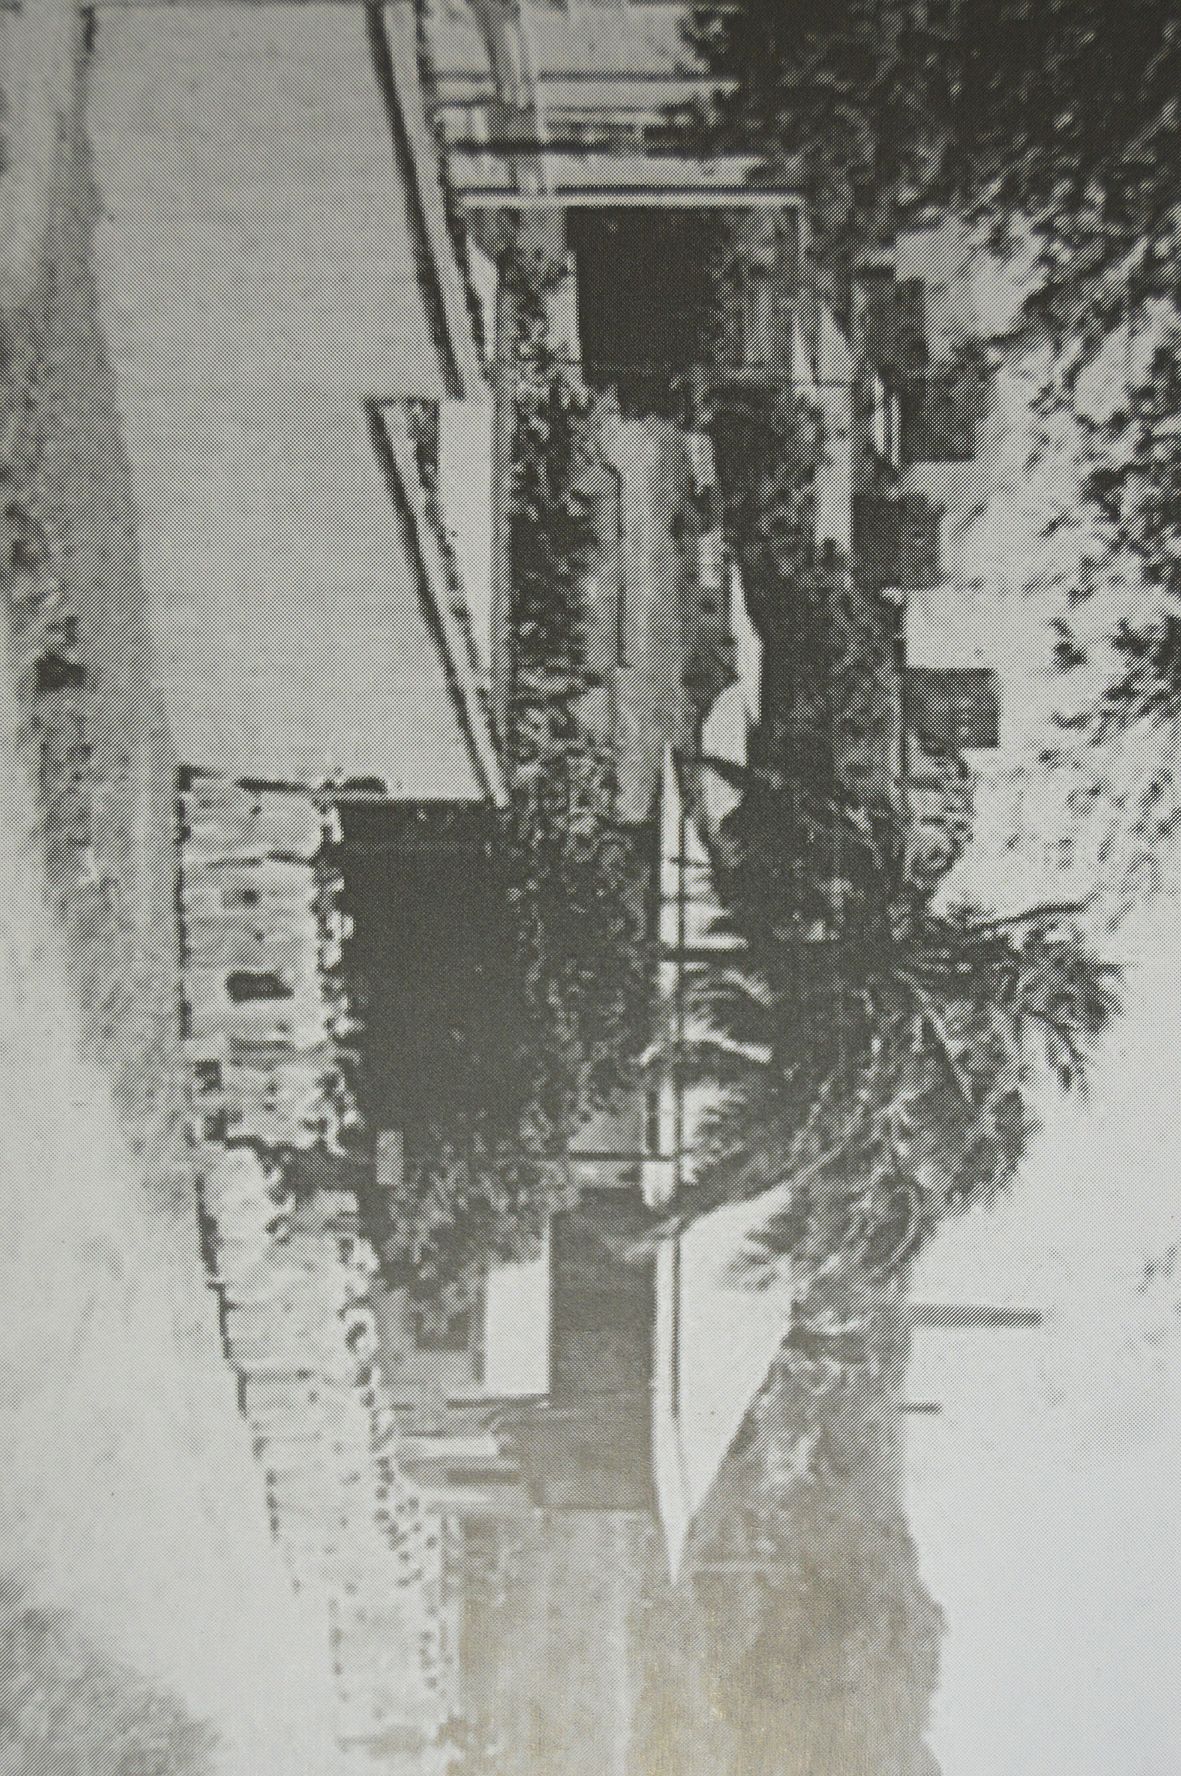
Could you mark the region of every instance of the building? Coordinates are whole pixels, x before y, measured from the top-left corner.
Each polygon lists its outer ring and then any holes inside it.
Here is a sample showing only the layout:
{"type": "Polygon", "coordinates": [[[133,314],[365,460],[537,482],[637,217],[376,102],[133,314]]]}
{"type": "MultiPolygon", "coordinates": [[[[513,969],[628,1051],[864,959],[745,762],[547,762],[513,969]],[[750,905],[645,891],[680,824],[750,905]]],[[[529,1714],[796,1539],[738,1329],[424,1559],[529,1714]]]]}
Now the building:
{"type": "Polygon", "coordinates": [[[964,745],[987,744],[992,683],[970,662],[924,656],[906,679],[910,601],[944,585],[936,554],[940,494],[923,463],[965,449],[959,385],[948,393],[932,339],[944,340],[900,262],[867,269],[845,313],[811,273],[806,212],[792,184],[752,184],[750,161],[687,155],[667,116],[702,91],[702,74],[685,63],[677,5],[99,4],[89,111],[105,218],[96,245],[114,387],[140,516],[152,638],[183,770],[181,859],[187,1014],[212,1038],[193,1064],[198,1137],[219,1192],[212,1246],[229,1344],[278,1515],[303,1577],[326,1570],[348,1736],[423,1748],[462,1694],[463,1605],[448,1590],[456,1536],[469,1545],[537,1538],[522,1586],[538,1622],[559,1616],[569,1587],[607,1563],[569,1665],[594,1674],[602,1731],[571,1711],[541,1733],[553,1767],[627,1768],[629,1639],[644,1585],[672,1575],[747,1402],[760,1386],[782,1328],[754,1311],[738,1371],[719,1361],[701,1329],[717,1319],[716,1278],[691,1238],[628,1256],[644,1212],[672,1201],[690,1178],[699,1106],[671,1073],[650,1097],[585,1130],[571,1158],[587,1193],[530,1265],[491,1268],[471,1296],[424,1311],[405,1291],[383,1290],[356,1331],[367,1357],[334,1346],[350,1395],[373,1391],[395,1426],[384,1442],[368,1405],[355,1448],[366,1476],[360,1499],[339,1460],[327,1496],[286,1465],[311,1410],[336,1410],[285,1318],[276,1358],[277,1205],[251,1162],[220,1165],[262,1127],[303,1141],[307,1054],[331,1048],[342,929],[320,916],[325,870],[351,928],[352,989],[369,1021],[366,1066],[356,1086],[373,1130],[373,1161],[358,1185],[319,1189],[291,1224],[320,1256],[343,1240],[364,1260],[360,1196],[397,1178],[427,1118],[459,1106],[481,1054],[496,1048],[495,811],[502,806],[514,653],[508,525],[514,395],[514,291],[496,263],[506,251],[531,254],[552,273],[551,337],[591,387],[614,396],[601,415],[595,556],[584,588],[598,681],[585,712],[616,762],[619,823],[650,843],[657,931],[664,950],[660,986],[674,1044],[691,953],[710,941],[715,909],[705,840],[720,792],[682,769],[700,751],[745,763],[754,732],[776,715],[792,613],[752,609],[719,525],[718,465],[702,422],[717,391],[800,398],[824,417],[811,540],[817,558],[850,561],[901,612],[885,712],[857,768],[893,792],[917,795],[923,754],[929,826],[964,745]],[[723,215],[736,243],[728,269],[727,338],[706,377],[699,327],[713,287],[690,276],[670,318],[653,249],[704,238],[723,215]],[[296,1528],[344,1499],[360,1526],[344,1559],[296,1528]],[[227,1293],[231,1250],[247,1223],[261,1269],[227,1293]],[[385,1614],[364,1619],[356,1588],[382,1578],[385,1614]]]}
{"type": "Polygon", "coordinates": [[[341,877],[364,878],[364,825],[416,808],[445,825],[475,825],[504,795],[488,707],[488,574],[480,568],[488,505],[470,496],[490,470],[486,380],[451,249],[413,61],[397,55],[405,11],[324,4],[120,5],[95,8],[87,100],[101,215],[93,252],[113,391],[136,509],[153,665],[181,772],[178,784],[182,991],[204,1242],[226,1347],[259,1458],[278,1546],[317,1619],[336,1671],[340,1739],[411,1756],[422,1770],[453,1703],[444,1535],[383,1443],[384,1410],[358,1191],[326,1162],[348,1106],[340,991],[341,877]],[[325,1179],[294,1202],[276,1160],[291,1152],[325,1179]],[[442,526],[438,487],[456,490],[442,526]],[[446,472],[432,482],[431,448],[446,472]]]}
{"type": "MultiPolygon", "coordinates": [[[[996,743],[996,683],[988,665],[924,656],[912,670],[910,601],[944,586],[939,543],[947,475],[962,471],[982,409],[981,381],[941,279],[930,292],[920,274],[924,244],[909,238],[858,268],[849,291],[832,291],[810,257],[807,209],[793,186],[761,184],[748,157],[702,159],[686,151],[671,114],[709,88],[681,39],[683,8],[662,4],[500,4],[435,0],[425,9],[420,47],[423,88],[439,141],[492,388],[490,679],[494,731],[504,735],[514,679],[507,481],[515,396],[516,293],[508,260],[524,260],[548,292],[551,348],[607,399],[593,502],[598,546],[585,588],[588,651],[599,683],[583,709],[617,765],[620,821],[652,833],[653,888],[664,958],[661,986],[674,1040],[691,952],[710,941],[716,914],[706,839],[729,805],[720,782],[685,777],[683,763],[704,751],[742,765],[754,738],[790,726],[802,697],[791,608],[754,608],[721,539],[718,467],[707,429],[711,403],[789,401],[819,414],[823,445],[810,487],[807,550],[831,579],[834,600],[850,575],[880,610],[886,643],[858,706],[840,709],[834,731],[836,773],[852,794],[904,810],[914,871],[937,877],[963,846],[971,822],[971,780],[962,753],[996,743]],[[706,274],[712,222],[725,220],[728,258],[706,274]],[[672,254],[683,271],[671,311],[665,270],[672,254]],[[723,335],[706,346],[704,316],[720,308],[723,335]]],[[[647,1103],[589,1125],[571,1155],[584,1185],[639,1187],[649,1203],[667,1202],[692,1175],[694,1109],[671,1081],[647,1103]]]]}

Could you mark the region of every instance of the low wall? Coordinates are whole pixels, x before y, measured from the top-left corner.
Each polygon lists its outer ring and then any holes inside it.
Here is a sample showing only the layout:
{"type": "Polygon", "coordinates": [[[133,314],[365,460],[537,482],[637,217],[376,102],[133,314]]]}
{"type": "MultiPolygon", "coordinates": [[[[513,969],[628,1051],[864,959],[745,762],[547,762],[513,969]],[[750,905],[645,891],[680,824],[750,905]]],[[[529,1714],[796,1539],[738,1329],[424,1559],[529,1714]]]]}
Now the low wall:
{"type": "Polygon", "coordinates": [[[301,788],[252,790],[225,779],[191,778],[181,799],[182,1000],[203,1229],[210,1281],[219,1296],[223,1341],[265,1481],[273,1531],[296,1585],[326,1618],[337,1686],[341,1741],[398,1746],[424,1755],[448,1716],[451,1690],[443,1527],[404,1481],[387,1449],[395,1426],[376,1367],[377,1331],[368,1293],[377,1258],[360,1229],[357,1198],[341,1165],[352,1109],[341,1040],[347,1015],[332,978],[340,944],[339,880],[331,861],[335,818],[328,803],[301,788]]]}

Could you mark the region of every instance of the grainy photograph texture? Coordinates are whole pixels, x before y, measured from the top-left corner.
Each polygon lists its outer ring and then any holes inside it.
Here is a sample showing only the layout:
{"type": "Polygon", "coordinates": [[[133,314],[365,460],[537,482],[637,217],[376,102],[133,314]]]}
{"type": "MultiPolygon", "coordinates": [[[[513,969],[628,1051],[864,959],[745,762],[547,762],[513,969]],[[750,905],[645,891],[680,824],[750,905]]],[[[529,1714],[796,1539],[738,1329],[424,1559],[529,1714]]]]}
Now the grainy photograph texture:
{"type": "Polygon", "coordinates": [[[1163,0],[0,0],[0,1773],[4,1776],[1175,1776],[1181,1769],[1181,1086],[1181,14],[1163,0]]]}

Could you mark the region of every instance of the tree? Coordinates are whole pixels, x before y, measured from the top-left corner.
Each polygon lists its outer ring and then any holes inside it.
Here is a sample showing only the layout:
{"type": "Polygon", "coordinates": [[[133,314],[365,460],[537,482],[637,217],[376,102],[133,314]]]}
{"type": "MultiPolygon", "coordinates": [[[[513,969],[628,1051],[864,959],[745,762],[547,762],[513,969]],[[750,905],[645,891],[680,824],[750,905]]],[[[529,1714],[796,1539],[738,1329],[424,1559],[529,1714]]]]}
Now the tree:
{"type": "Polygon", "coordinates": [[[1073,909],[1046,907],[1003,921],[970,910],[934,911],[931,886],[908,880],[902,824],[891,812],[816,801],[773,772],[754,771],[719,856],[718,886],[737,947],[700,972],[692,995],[701,1028],[679,1060],[688,1073],[723,1088],[708,1125],[695,1212],[727,1199],[767,1195],[769,1217],[761,1237],[771,1251],[789,1252],[803,1277],[850,1265],[884,1276],[899,1271],[949,1211],[991,1197],[1011,1179],[1034,1124],[1035,1081],[1046,1070],[1065,1091],[1085,1086],[1090,1052],[1116,1007],[1114,972],[1084,945],[1073,909]]]}
{"type": "Polygon", "coordinates": [[[1132,274],[1131,299],[1177,293],[1177,178],[1181,168],[1181,117],[1175,99],[1181,68],[1181,34],[1169,0],[847,0],[786,0],[774,7],[750,0],[723,7],[701,0],[687,25],[691,43],[710,69],[728,83],[715,105],[713,127],[778,162],[794,159],[820,213],[820,249],[854,254],[874,232],[886,240],[928,204],[951,205],[999,224],[1018,222],[1034,230],[1043,250],[1038,298],[1044,312],[1073,326],[1087,305],[1099,321],[1117,317],[1101,303],[1106,273],[1132,274]]]}
{"type": "MultiPolygon", "coordinates": [[[[1028,248],[1023,317],[1010,344],[1020,349],[1035,340],[1052,348],[1052,397],[1070,404],[1113,340],[1144,329],[1158,342],[1156,365],[1088,434],[1094,474],[1082,494],[1109,518],[1108,551],[1092,563],[1091,589],[1104,582],[1112,616],[1106,628],[1128,670],[1115,678],[1120,719],[1181,710],[1172,636],[1181,614],[1169,564],[1181,546],[1181,507],[1173,500],[1167,458],[1181,412],[1177,312],[1181,284],[1181,26],[1168,0],[830,0],[739,1],[724,8],[699,0],[687,29],[694,48],[722,83],[707,123],[715,139],[752,146],[780,173],[789,167],[811,200],[817,260],[839,296],[864,246],[888,242],[914,220],[950,211],[985,228],[994,248],[1028,248]],[[1148,612],[1115,562],[1130,555],[1159,602],[1148,612]]],[[[1114,709],[1104,697],[1093,711],[1095,737],[1102,739],[1114,709]]]]}
{"type": "MultiPolygon", "coordinates": [[[[1100,622],[1100,641],[1109,643],[1112,656],[1094,705],[1084,717],[1098,738],[1136,718],[1175,714],[1181,707],[1181,347],[1181,325],[1174,323],[1160,337],[1141,376],[1127,386],[1123,400],[1103,421],[1089,427],[1092,445],[1082,489],[1095,512],[1105,559],[1136,564],[1142,594],[1134,608],[1129,601],[1110,627],[1100,622]]],[[[1064,671],[1089,664],[1087,638],[1094,630],[1092,605],[1102,601],[1103,584],[1094,561],[1087,564],[1072,588],[1068,613],[1058,621],[1058,659],[1064,671]]]]}
{"type": "Polygon", "coordinates": [[[954,74],[935,35],[917,28],[905,0],[828,0],[820,6],[789,0],[773,7],[750,0],[725,8],[700,0],[689,17],[689,44],[721,82],[705,127],[726,146],[760,153],[770,171],[794,176],[809,201],[816,251],[829,268],[848,267],[861,245],[893,235],[901,210],[929,188],[939,133],[934,125],[949,112],[954,74]]]}

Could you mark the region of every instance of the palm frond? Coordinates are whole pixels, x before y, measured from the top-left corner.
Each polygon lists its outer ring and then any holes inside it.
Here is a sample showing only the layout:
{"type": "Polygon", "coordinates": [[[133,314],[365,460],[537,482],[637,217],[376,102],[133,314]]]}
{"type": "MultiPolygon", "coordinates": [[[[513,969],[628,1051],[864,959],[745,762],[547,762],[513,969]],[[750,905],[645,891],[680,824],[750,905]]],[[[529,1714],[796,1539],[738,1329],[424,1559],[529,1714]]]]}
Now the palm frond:
{"type": "Polygon", "coordinates": [[[846,811],[838,824],[841,844],[856,842],[866,882],[839,901],[822,929],[805,926],[824,896],[806,892],[791,911],[800,868],[830,868],[834,819],[822,800],[794,799],[792,844],[778,819],[786,792],[782,775],[719,766],[719,774],[746,791],[744,844],[766,852],[760,871],[730,870],[720,881],[732,927],[745,939],[741,954],[724,953],[691,981],[688,1001],[696,1028],[675,1057],[694,1081],[713,1080],[720,1093],[702,1128],[701,1203],[769,1195],[768,1251],[781,1251],[788,1239],[815,1264],[853,1254],[871,1269],[904,1263],[951,1205],[995,1194],[1014,1174],[1035,1123],[1031,1069],[1047,1065],[1064,1089],[1084,1089],[1094,1045],[1119,1009],[1118,971],[1084,942],[1077,905],[1056,902],[998,918],[965,906],[937,913],[921,897],[900,895],[894,875],[900,846],[866,811],[846,811]],[[816,842],[812,865],[789,854],[816,842]]]}

